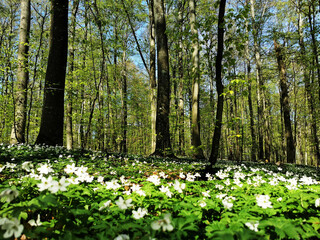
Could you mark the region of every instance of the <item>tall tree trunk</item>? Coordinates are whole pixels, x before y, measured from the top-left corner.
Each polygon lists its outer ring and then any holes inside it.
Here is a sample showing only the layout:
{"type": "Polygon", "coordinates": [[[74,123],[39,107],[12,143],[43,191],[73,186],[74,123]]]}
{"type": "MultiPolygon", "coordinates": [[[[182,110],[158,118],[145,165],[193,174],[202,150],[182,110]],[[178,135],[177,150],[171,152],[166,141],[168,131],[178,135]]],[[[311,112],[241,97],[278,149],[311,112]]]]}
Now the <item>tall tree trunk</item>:
{"type": "Polygon", "coordinates": [[[303,27],[303,19],[301,15],[301,1],[299,1],[299,20],[298,29],[299,37],[299,41],[301,56],[301,63],[304,68],[303,71],[303,80],[304,80],[307,97],[309,110],[310,110],[311,120],[312,136],[314,141],[316,153],[317,165],[319,165],[320,163],[320,155],[319,140],[317,134],[317,121],[315,109],[315,101],[314,97],[312,93],[312,89],[310,81],[310,77],[308,73],[308,69],[306,56],[306,52],[304,42],[302,27],[303,27]]]}
{"type": "Polygon", "coordinates": [[[64,101],[65,81],[67,61],[68,43],[68,0],[52,0],[52,11],[50,33],[50,42],[48,62],[45,81],[44,97],[40,130],[39,134],[36,141],[37,144],[58,145],[63,145],[63,134],[64,112],[64,101]]]}
{"type": "Polygon", "coordinates": [[[259,158],[260,160],[264,159],[263,137],[264,133],[263,132],[263,124],[262,124],[264,119],[263,114],[263,103],[262,94],[263,88],[262,69],[262,65],[261,61],[259,45],[258,40],[258,31],[257,24],[255,16],[255,4],[254,0],[250,0],[251,6],[251,15],[253,22],[252,29],[253,27],[254,48],[255,61],[256,65],[256,69],[258,85],[257,89],[258,107],[258,126],[259,132],[258,136],[259,148],[259,158]]]}
{"type": "Polygon", "coordinates": [[[28,60],[29,42],[31,13],[30,12],[30,0],[21,0],[21,7],[20,30],[19,42],[18,55],[18,63],[17,78],[15,102],[15,106],[14,123],[12,129],[10,143],[13,144],[20,143],[24,143],[25,141],[26,116],[27,111],[26,107],[27,103],[27,87],[29,79],[28,60]]]}
{"type": "Polygon", "coordinates": [[[217,106],[215,125],[215,128],[212,143],[212,147],[211,154],[209,160],[211,169],[217,161],[219,154],[220,141],[222,126],[223,108],[223,104],[224,100],[223,91],[224,87],[222,81],[222,67],[223,51],[224,45],[223,47],[224,35],[224,18],[225,12],[226,0],[220,0],[219,12],[218,19],[218,36],[216,64],[216,85],[218,97],[217,106]]]}
{"type": "Polygon", "coordinates": [[[295,163],[295,148],[294,144],[291,124],[290,115],[290,110],[289,99],[287,82],[286,75],[286,68],[284,58],[283,48],[275,39],[274,41],[274,45],[277,59],[279,72],[280,76],[280,86],[281,92],[280,101],[281,105],[283,108],[283,114],[285,129],[286,148],[287,154],[287,162],[290,163],[295,163]]]}
{"type": "Polygon", "coordinates": [[[164,0],[154,0],[154,8],[155,28],[155,32],[157,43],[157,62],[158,80],[157,103],[156,131],[156,146],[155,150],[154,155],[165,156],[173,156],[170,140],[169,122],[170,102],[170,84],[169,65],[168,42],[166,31],[165,11],[164,4],[164,0]]]}
{"type": "Polygon", "coordinates": [[[122,124],[121,122],[122,128],[122,134],[121,147],[120,145],[121,152],[126,153],[127,153],[128,149],[127,148],[127,109],[128,111],[127,102],[127,79],[126,54],[126,47],[125,45],[123,52],[123,58],[122,62],[123,66],[122,71],[122,111],[121,115],[122,117],[122,124]]]}
{"type": "Polygon", "coordinates": [[[178,125],[179,142],[178,146],[179,152],[180,155],[184,155],[185,139],[184,134],[184,97],[183,93],[184,83],[183,79],[184,75],[183,68],[183,46],[182,42],[183,22],[183,7],[182,0],[178,1],[178,11],[179,35],[179,42],[178,63],[178,76],[179,80],[178,85],[178,125]]]}
{"type": "Polygon", "coordinates": [[[312,48],[313,56],[315,60],[316,64],[315,68],[317,72],[318,82],[318,97],[320,101],[320,68],[318,54],[318,46],[315,34],[315,12],[313,1],[311,1],[309,6],[308,7],[308,16],[310,31],[312,42],[312,48]]]}
{"type": "Polygon", "coordinates": [[[192,145],[194,153],[193,152],[193,157],[199,159],[203,159],[204,157],[203,151],[201,143],[200,126],[199,101],[200,81],[200,73],[199,56],[199,52],[198,31],[196,25],[196,5],[195,0],[189,0],[190,22],[191,33],[192,45],[192,75],[191,73],[192,79],[192,122],[191,131],[192,145]]]}
{"type": "Polygon", "coordinates": [[[150,44],[149,48],[150,54],[150,72],[149,70],[150,76],[149,74],[151,93],[150,92],[151,104],[151,150],[152,154],[155,150],[156,142],[156,116],[157,98],[156,94],[157,92],[156,71],[156,59],[155,38],[155,33],[154,12],[154,4],[153,0],[150,0],[149,5],[149,36],[150,44]]]}
{"type": "Polygon", "coordinates": [[[72,149],[73,147],[73,132],[72,119],[73,107],[72,98],[73,86],[72,88],[74,73],[73,75],[74,69],[74,53],[75,49],[74,44],[75,39],[76,15],[78,10],[79,0],[74,0],[73,3],[71,21],[71,34],[72,34],[71,38],[71,42],[69,52],[69,65],[70,73],[69,80],[67,83],[67,96],[66,117],[66,143],[67,149],[72,149]]]}

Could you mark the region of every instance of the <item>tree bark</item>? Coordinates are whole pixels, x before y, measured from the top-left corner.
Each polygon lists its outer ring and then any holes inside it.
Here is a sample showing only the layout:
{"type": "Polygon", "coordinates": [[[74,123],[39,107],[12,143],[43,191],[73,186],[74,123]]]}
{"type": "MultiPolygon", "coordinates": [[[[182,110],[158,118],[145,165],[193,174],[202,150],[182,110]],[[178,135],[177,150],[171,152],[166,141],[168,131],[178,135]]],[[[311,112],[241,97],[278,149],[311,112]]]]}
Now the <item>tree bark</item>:
{"type": "Polygon", "coordinates": [[[169,123],[170,101],[170,84],[169,65],[168,42],[166,31],[165,11],[164,4],[164,0],[154,0],[154,8],[155,28],[155,32],[157,43],[157,65],[158,81],[157,100],[156,135],[156,146],[155,151],[152,155],[165,156],[173,156],[170,140],[169,123]]]}
{"type": "Polygon", "coordinates": [[[63,145],[63,134],[64,112],[64,103],[65,81],[67,61],[68,41],[68,0],[52,0],[52,11],[50,33],[50,41],[48,62],[45,81],[44,97],[40,130],[39,134],[36,141],[36,144],[58,145],[63,145]]]}
{"type": "Polygon", "coordinates": [[[155,150],[156,142],[156,118],[157,98],[156,94],[157,92],[156,71],[156,58],[155,37],[155,33],[154,12],[154,4],[153,0],[150,0],[149,5],[149,36],[150,44],[149,48],[150,54],[150,72],[149,70],[150,76],[149,74],[151,93],[150,92],[151,104],[151,150],[152,154],[155,150]]]}
{"type": "Polygon", "coordinates": [[[196,5],[195,0],[189,0],[190,22],[191,33],[192,47],[192,75],[191,73],[192,79],[192,122],[191,131],[192,145],[194,153],[193,152],[193,157],[199,159],[203,159],[204,157],[203,151],[201,143],[200,126],[199,100],[200,82],[200,76],[199,53],[198,31],[196,27],[196,5]]]}
{"type": "Polygon", "coordinates": [[[290,110],[289,99],[287,82],[286,75],[286,68],[284,58],[283,48],[274,38],[274,45],[277,59],[280,78],[280,86],[281,92],[280,101],[281,105],[283,108],[283,114],[285,129],[286,148],[287,156],[287,163],[295,163],[295,148],[294,144],[291,124],[290,115],[290,110]]]}
{"type": "Polygon", "coordinates": [[[258,136],[259,152],[258,157],[260,160],[264,159],[263,137],[263,124],[262,124],[264,119],[263,114],[263,105],[262,92],[263,87],[262,70],[262,66],[259,47],[258,40],[258,32],[256,20],[255,15],[255,7],[254,0],[250,0],[251,6],[251,16],[253,21],[252,30],[253,28],[254,48],[254,53],[255,57],[256,69],[258,85],[257,89],[258,107],[258,126],[259,132],[258,136]]]}
{"type": "Polygon", "coordinates": [[[224,45],[223,47],[224,35],[224,18],[225,12],[226,0],[220,0],[219,12],[218,19],[218,36],[216,64],[216,85],[218,97],[216,116],[215,128],[212,143],[212,147],[211,154],[209,160],[211,169],[217,161],[219,153],[220,142],[222,126],[223,108],[224,97],[223,94],[224,87],[222,81],[222,67],[223,51],[224,45]]]}
{"type": "Polygon", "coordinates": [[[304,43],[302,27],[303,25],[303,19],[301,15],[301,3],[299,0],[299,22],[298,27],[299,41],[301,56],[301,63],[304,68],[303,71],[303,78],[305,85],[305,89],[307,94],[308,106],[310,111],[311,119],[312,136],[314,140],[314,142],[316,153],[315,153],[317,161],[317,165],[319,165],[320,163],[320,155],[319,140],[317,134],[317,122],[315,108],[315,100],[313,95],[310,81],[310,77],[308,73],[308,69],[306,56],[306,52],[304,43]]]}
{"type": "Polygon", "coordinates": [[[184,97],[183,93],[184,83],[183,79],[184,75],[183,68],[183,46],[182,42],[183,20],[183,5],[181,0],[178,3],[178,14],[179,31],[180,33],[179,38],[179,42],[178,63],[178,76],[179,80],[178,85],[178,125],[179,142],[178,147],[180,156],[185,154],[184,149],[185,145],[184,128],[184,97]]]}
{"type": "Polygon", "coordinates": [[[21,143],[25,143],[25,135],[27,112],[27,87],[29,79],[28,60],[29,45],[30,25],[31,14],[30,11],[30,0],[21,0],[21,7],[20,30],[19,42],[18,55],[18,63],[17,78],[15,102],[15,106],[14,123],[12,129],[10,143],[12,144],[21,143]]]}
{"type": "Polygon", "coordinates": [[[67,149],[72,149],[73,147],[73,128],[72,124],[73,120],[72,121],[73,105],[72,98],[73,86],[72,88],[74,73],[73,75],[74,67],[74,54],[75,50],[74,48],[76,20],[77,11],[78,11],[79,0],[73,1],[73,3],[71,21],[71,28],[72,26],[71,32],[72,36],[71,37],[71,45],[69,51],[69,65],[70,63],[69,70],[69,76],[70,74],[69,80],[67,86],[67,96],[66,117],[66,143],[67,149]]]}

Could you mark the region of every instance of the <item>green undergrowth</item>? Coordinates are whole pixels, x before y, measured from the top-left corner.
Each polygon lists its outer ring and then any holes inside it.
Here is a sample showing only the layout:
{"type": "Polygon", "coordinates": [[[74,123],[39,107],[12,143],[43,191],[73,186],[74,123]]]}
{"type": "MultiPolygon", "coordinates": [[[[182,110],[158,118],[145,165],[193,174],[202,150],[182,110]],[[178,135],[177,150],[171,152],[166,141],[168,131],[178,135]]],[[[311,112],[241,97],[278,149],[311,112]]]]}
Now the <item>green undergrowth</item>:
{"type": "Polygon", "coordinates": [[[0,145],[0,239],[149,239],[320,239],[320,191],[319,178],[316,168],[291,165],[276,166],[272,164],[242,163],[219,161],[215,168],[215,172],[208,173],[204,171],[208,162],[185,159],[169,159],[135,156],[113,155],[101,152],[83,151],[69,151],[60,147],[30,146],[23,145],[13,146],[0,145]]]}

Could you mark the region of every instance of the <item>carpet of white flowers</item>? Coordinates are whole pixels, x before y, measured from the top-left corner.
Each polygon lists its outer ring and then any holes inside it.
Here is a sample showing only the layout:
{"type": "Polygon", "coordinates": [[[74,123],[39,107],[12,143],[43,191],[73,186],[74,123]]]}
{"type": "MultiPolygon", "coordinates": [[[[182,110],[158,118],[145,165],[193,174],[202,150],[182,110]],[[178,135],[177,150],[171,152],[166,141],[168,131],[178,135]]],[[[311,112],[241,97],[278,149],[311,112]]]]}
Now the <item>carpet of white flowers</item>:
{"type": "Polygon", "coordinates": [[[320,188],[318,172],[315,168],[284,165],[280,166],[269,164],[219,162],[214,172],[208,173],[203,170],[207,163],[184,159],[180,160],[149,158],[134,156],[113,156],[100,152],[82,151],[69,151],[60,147],[30,146],[24,145],[12,146],[0,145],[0,239],[109,239],[113,240],[138,239],[310,239],[320,239],[320,188]]]}

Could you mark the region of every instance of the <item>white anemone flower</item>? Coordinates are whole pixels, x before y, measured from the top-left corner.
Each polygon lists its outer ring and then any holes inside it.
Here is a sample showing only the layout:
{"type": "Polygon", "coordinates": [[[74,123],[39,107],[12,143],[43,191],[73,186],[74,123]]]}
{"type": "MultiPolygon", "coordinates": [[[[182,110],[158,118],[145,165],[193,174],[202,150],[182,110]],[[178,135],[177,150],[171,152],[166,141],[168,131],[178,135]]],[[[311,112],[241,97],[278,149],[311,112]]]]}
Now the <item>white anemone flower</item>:
{"type": "Polygon", "coordinates": [[[163,219],[157,220],[151,223],[151,228],[154,230],[160,230],[162,227],[162,230],[163,232],[168,231],[172,231],[174,228],[172,224],[171,223],[171,215],[172,214],[169,213],[165,214],[163,219]]]}
{"type": "Polygon", "coordinates": [[[14,199],[17,197],[18,197],[19,193],[17,190],[7,189],[3,190],[0,194],[0,198],[3,199],[1,198],[5,199],[5,201],[9,203],[14,199]]]}
{"type": "Polygon", "coordinates": [[[120,198],[116,201],[115,202],[120,209],[122,210],[126,210],[128,208],[133,206],[133,204],[131,204],[132,200],[131,198],[126,200],[125,201],[122,197],[118,197],[120,198]]]}
{"type": "Polygon", "coordinates": [[[249,229],[253,231],[258,232],[259,221],[258,223],[258,221],[256,222],[248,222],[244,224],[249,228],[249,229]]]}
{"type": "Polygon", "coordinates": [[[147,209],[139,207],[137,211],[133,210],[132,212],[133,214],[133,218],[138,219],[143,218],[146,214],[147,216],[148,212],[147,209]]]}
{"type": "Polygon", "coordinates": [[[24,227],[17,218],[12,218],[14,219],[10,220],[6,218],[2,218],[1,220],[0,218],[0,225],[2,230],[6,230],[5,231],[3,235],[4,238],[9,238],[13,236],[16,238],[20,237],[23,231],[24,227]]]}
{"type": "Polygon", "coordinates": [[[268,208],[272,208],[272,204],[270,200],[270,196],[268,195],[257,195],[256,197],[257,205],[263,208],[264,209],[268,208]]]}

